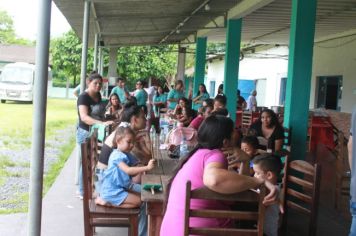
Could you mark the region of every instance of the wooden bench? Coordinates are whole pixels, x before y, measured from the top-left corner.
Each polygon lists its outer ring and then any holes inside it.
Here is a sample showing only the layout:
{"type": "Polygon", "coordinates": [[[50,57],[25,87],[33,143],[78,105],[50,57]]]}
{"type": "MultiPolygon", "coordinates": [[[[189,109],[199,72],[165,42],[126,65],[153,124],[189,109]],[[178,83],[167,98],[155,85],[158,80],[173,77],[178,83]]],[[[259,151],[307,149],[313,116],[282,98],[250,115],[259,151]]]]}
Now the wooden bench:
{"type": "Polygon", "coordinates": [[[140,211],[140,208],[130,209],[126,209],[115,207],[100,206],[95,204],[95,189],[94,184],[95,174],[95,168],[97,161],[98,154],[97,135],[96,137],[97,131],[95,130],[89,140],[81,145],[83,173],[83,188],[84,192],[83,201],[84,223],[84,228],[85,236],[93,236],[96,227],[129,227],[129,236],[138,236],[138,215],[140,211]]]}

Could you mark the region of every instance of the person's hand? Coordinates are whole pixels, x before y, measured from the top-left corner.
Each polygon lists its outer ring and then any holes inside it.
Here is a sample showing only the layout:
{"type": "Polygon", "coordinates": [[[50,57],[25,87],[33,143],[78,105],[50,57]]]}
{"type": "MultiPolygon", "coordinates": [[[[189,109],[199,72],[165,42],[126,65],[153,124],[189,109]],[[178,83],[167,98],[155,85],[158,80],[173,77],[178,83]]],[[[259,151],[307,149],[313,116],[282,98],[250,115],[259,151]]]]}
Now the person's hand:
{"type": "Polygon", "coordinates": [[[266,180],[265,181],[264,183],[269,192],[265,197],[263,201],[263,203],[266,207],[267,206],[274,204],[278,202],[278,195],[279,197],[278,187],[272,184],[270,181],[266,180]]]}
{"type": "Polygon", "coordinates": [[[251,157],[247,155],[244,151],[237,147],[231,147],[229,148],[223,148],[222,150],[224,154],[227,158],[229,163],[231,162],[235,162],[250,161],[251,157]]]}
{"type": "Polygon", "coordinates": [[[108,121],[105,121],[103,124],[106,126],[114,124],[114,121],[112,120],[108,121]]]}
{"type": "Polygon", "coordinates": [[[147,167],[147,170],[152,170],[154,168],[156,161],[155,159],[150,159],[146,167],[147,167]]]}

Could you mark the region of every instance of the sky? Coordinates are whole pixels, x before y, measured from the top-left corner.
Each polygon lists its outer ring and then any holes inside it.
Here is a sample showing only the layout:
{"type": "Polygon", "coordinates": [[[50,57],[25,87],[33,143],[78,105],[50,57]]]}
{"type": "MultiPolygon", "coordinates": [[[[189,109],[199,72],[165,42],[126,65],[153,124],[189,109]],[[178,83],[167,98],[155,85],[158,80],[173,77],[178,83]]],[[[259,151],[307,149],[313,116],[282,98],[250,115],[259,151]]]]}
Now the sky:
{"type": "MultiPolygon", "coordinates": [[[[14,26],[15,30],[17,36],[27,39],[34,40],[36,39],[37,31],[38,1],[39,0],[0,0],[0,9],[6,11],[12,18],[14,22],[14,26]]],[[[58,9],[52,1],[51,31],[51,38],[57,37],[70,30],[70,26],[67,21],[62,14],[58,9]]]]}

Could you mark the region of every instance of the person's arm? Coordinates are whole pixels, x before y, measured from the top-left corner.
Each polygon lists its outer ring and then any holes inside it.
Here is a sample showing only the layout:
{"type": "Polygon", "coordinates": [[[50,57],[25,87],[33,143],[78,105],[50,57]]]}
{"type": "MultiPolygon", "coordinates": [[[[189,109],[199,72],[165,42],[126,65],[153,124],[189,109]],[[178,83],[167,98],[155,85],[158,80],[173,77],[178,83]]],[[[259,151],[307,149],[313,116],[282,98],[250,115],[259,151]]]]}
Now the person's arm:
{"type": "Polygon", "coordinates": [[[200,100],[199,99],[204,95],[202,94],[200,95],[199,95],[194,98],[193,97],[193,102],[196,103],[200,100]]]}
{"type": "Polygon", "coordinates": [[[223,163],[215,162],[211,162],[206,165],[204,169],[203,180],[205,186],[214,191],[225,194],[229,194],[233,193],[240,192],[253,188],[258,188],[261,184],[265,184],[266,188],[271,192],[266,196],[263,203],[267,205],[274,203],[278,197],[278,188],[268,181],[243,175],[241,175],[235,172],[226,170],[223,163]]]}
{"type": "Polygon", "coordinates": [[[172,90],[168,93],[167,100],[167,101],[172,102],[176,102],[179,100],[175,98],[174,97],[174,90],[172,90]]]}
{"type": "Polygon", "coordinates": [[[85,105],[79,105],[79,113],[81,121],[88,125],[101,124],[109,125],[113,123],[113,121],[108,121],[104,122],[95,119],[90,116],[89,115],[89,111],[87,106],[85,105]]]}
{"type": "Polygon", "coordinates": [[[275,140],[275,147],[274,151],[278,151],[282,149],[284,140],[282,139],[277,139],[279,140],[275,140]]]}
{"type": "Polygon", "coordinates": [[[352,135],[350,135],[348,142],[348,146],[347,144],[348,150],[348,159],[351,172],[352,172],[352,148],[353,150],[352,143],[352,135]]]}
{"type": "Polygon", "coordinates": [[[80,85],[79,85],[74,89],[73,94],[74,96],[78,98],[80,93],[80,85]]]}
{"type": "Polygon", "coordinates": [[[156,160],[152,159],[148,162],[147,166],[136,166],[132,167],[128,166],[125,162],[120,162],[118,165],[119,168],[126,173],[131,176],[133,176],[137,175],[146,171],[148,171],[154,168],[155,161],[156,160]]]}

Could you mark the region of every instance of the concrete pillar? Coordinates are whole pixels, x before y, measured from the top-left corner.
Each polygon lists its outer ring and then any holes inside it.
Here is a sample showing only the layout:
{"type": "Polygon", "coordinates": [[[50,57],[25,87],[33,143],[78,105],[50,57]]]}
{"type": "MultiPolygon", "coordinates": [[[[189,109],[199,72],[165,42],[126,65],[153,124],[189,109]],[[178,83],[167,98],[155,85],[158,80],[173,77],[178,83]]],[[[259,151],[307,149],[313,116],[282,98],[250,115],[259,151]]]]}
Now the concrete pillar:
{"type": "Polygon", "coordinates": [[[82,48],[81,67],[81,72],[80,93],[84,92],[86,86],[85,79],[86,81],[87,64],[87,59],[88,43],[89,27],[90,7],[90,3],[89,1],[85,1],[84,6],[83,26],[82,39],[82,48]]]}
{"type": "Polygon", "coordinates": [[[99,39],[98,33],[95,34],[94,45],[94,51],[93,60],[94,58],[93,65],[93,70],[98,72],[98,37],[99,39]]]}
{"type": "Polygon", "coordinates": [[[234,121],[236,120],[237,96],[238,77],[239,69],[239,63],[240,49],[241,39],[242,19],[232,19],[227,21],[226,42],[225,64],[224,77],[224,93],[227,97],[227,108],[230,114],[231,119],[234,121]]]}
{"type": "Polygon", "coordinates": [[[285,108],[284,121],[284,126],[291,128],[291,155],[292,159],[304,159],[306,152],[306,142],[308,123],[309,105],[311,81],[312,63],[315,27],[316,9],[316,0],[292,0],[292,11],[290,35],[288,73],[285,108]]]}
{"type": "Polygon", "coordinates": [[[178,52],[178,56],[177,73],[177,80],[182,80],[186,87],[184,79],[185,71],[185,66],[186,52],[186,48],[184,47],[179,46],[178,52]]]}
{"type": "Polygon", "coordinates": [[[204,83],[205,71],[206,51],[207,41],[207,37],[199,37],[197,38],[196,49],[195,68],[194,82],[193,89],[193,94],[196,94],[199,88],[199,84],[204,83]]]}
{"type": "Polygon", "coordinates": [[[36,49],[35,77],[34,88],[33,110],[31,155],[30,174],[29,199],[28,226],[28,235],[41,235],[42,198],[43,190],[43,177],[44,161],[45,139],[47,96],[48,73],[49,55],[50,33],[51,9],[51,1],[43,0],[38,1],[38,10],[39,16],[37,21],[38,29],[36,49]]]}
{"type": "Polygon", "coordinates": [[[118,49],[117,47],[113,47],[109,49],[109,65],[108,76],[107,76],[109,80],[109,85],[111,86],[115,85],[116,81],[115,81],[118,76],[117,69],[117,57],[118,49]]]}

